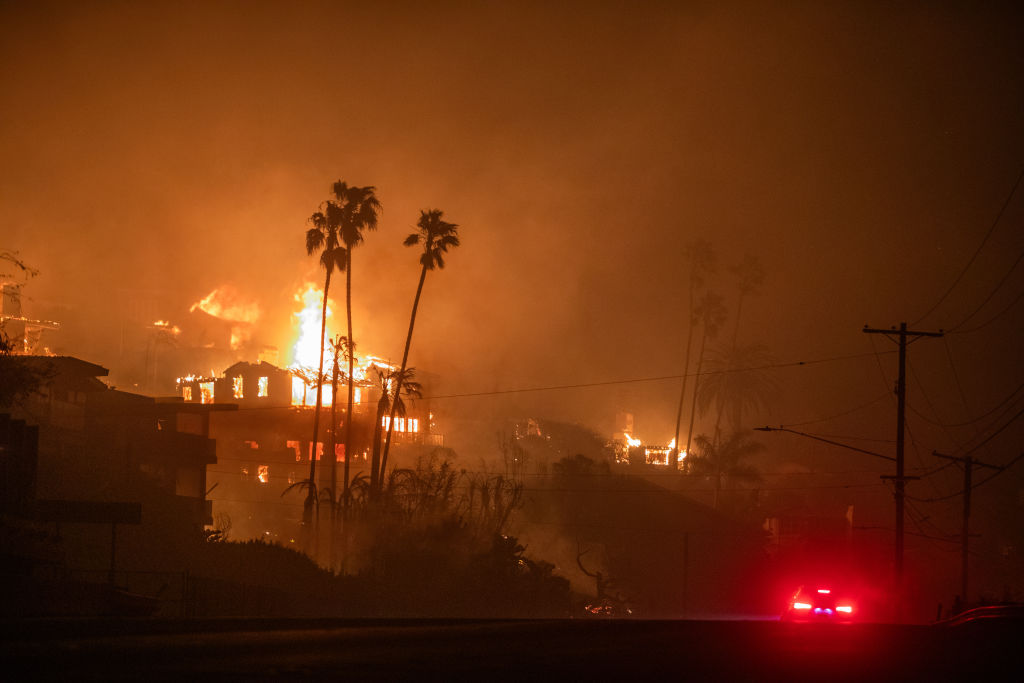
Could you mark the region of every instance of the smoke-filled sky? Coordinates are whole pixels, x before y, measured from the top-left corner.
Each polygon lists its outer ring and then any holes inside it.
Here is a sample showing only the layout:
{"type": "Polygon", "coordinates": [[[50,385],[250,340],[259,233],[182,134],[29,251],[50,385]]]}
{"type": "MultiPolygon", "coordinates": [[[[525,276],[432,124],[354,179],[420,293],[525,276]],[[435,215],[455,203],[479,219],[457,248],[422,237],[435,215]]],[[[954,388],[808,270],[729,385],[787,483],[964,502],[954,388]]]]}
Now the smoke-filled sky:
{"type": "MultiPolygon", "coordinates": [[[[413,364],[441,375],[441,394],[682,374],[687,328],[688,279],[682,249],[698,237],[715,244],[722,266],[709,285],[724,297],[733,331],[738,293],[729,266],[752,254],[766,267],[765,284],[745,302],[737,336],[741,344],[763,344],[779,364],[895,349],[860,329],[912,322],[916,329],[954,328],[1011,273],[965,330],[1003,311],[1024,289],[1024,267],[1009,271],[1024,249],[1024,189],[1013,197],[970,268],[933,313],[919,320],[958,278],[997,218],[1024,165],[1024,21],[1012,3],[904,3],[460,2],[18,3],[0,3],[0,247],[16,250],[41,272],[26,290],[26,308],[75,310],[91,324],[64,332],[56,348],[110,365],[101,344],[115,344],[119,313],[112,304],[124,289],[157,290],[186,308],[224,283],[262,304],[261,335],[284,345],[297,286],[320,275],[302,247],[306,222],[336,180],[375,186],[385,209],[379,227],[353,255],[355,336],[363,352],[399,358],[418,274],[417,253],[400,245],[423,208],[439,208],[460,227],[463,246],[450,254],[447,269],[428,275],[413,346],[413,364]]],[[[929,417],[952,424],[979,416],[1021,384],[1022,304],[982,329],[912,345],[910,399],[929,417]]],[[[774,370],[778,393],[750,424],[814,421],[854,408],[890,390],[897,361],[892,353],[774,370]]],[[[679,380],[514,395],[503,399],[508,412],[580,420],[608,433],[615,410],[633,411],[639,436],[658,444],[672,438],[679,380]]],[[[892,402],[887,399],[819,429],[886,438],[894,431],[892,402]]],[[[956,445],[939,432],[921,448],[951,451],[956,445]]],[[[481,411],[497,398],[446,399],[481,411]]]]}

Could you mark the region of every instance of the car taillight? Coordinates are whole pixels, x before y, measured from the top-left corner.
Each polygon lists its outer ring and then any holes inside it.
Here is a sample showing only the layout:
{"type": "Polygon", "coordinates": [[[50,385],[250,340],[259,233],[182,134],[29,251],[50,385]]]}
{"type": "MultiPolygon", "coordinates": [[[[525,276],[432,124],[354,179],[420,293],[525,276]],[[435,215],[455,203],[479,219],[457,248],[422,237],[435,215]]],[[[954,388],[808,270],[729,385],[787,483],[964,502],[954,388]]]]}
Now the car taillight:
{"type": "Polygon", "coordinates": [[[852,613],[852,606],[846,605],[836,605],[836,611],[845,613],[849,614],[852,613]]]}
{"type": "Polygon", "coordinates": [[[811,609],[812,605],[807,603],[801,602],[792,602],[792,608],[798,610],[807,610],[811,609]]]}

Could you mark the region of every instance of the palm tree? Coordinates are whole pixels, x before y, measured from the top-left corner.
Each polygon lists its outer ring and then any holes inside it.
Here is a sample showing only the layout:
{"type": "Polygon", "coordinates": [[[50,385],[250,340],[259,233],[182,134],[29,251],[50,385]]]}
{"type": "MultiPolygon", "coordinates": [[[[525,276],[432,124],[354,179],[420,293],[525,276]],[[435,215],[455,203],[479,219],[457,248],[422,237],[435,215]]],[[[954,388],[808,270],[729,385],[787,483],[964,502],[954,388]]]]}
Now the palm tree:
{"type": "Polygon", "coordinates": [[[342,504],[346,508],[348,504],[351,451],[351,431],[354,397],[354,341],[352,324],[351,288],[352,250],[362,242],[364,230],[375,230],[382,207],[375,194],[376,190],[374,186],[357,187],[348,185],[340,180],[334,183],[332,190],[340,210],[339,230],[341,239],[345,246],[346,298],[348,357],[348,382],[347,407],[345,423],[345,451],[342,504]]]}
{"type": "Polygon", "coordinates": [[[750,438],[748,432],[738,429],[725,440],[711,439],[704,435],[696,436],[696,444],[700,455],[693,460],[693,468],[696,473],[714,476],[715,483],[713,507],[717,509],[719,505],[719,498],[723,477],[744,481],[760,481],[760,473],[756,468],[744,462],[747,458],[765,450],[765,445],[750,438]]]}
{"type": "Polygon", "coordinates": [[[721,296],[713,292],[707,291],[694,311],[694,316],[702,322],[703,329],[694,385],[693,396],[685,452],[689,455],[692,439],[697,400],[701,382],[701,372],[703,365],[707,340],[715,338],[726,319],[726,310],[721,296]]]}
{"type": "Polygon", "coordinates": [[[339,359],[345,359],[351,351],[355,351],[355,343],[349,344],[347,337],[338,334],[334,339],[329,341],[333,361],[331,378],[332,400],[330,415],[330,427],[329,431],[330,439],[329,447],[330,457],[330,471],[329,486],[331,504],[336,504],[339,499],[337,495],[336,468],[337,459],[335,454],[337,441],[336,437],[337,429],[337,388],[340,375],[343,380],[347,378],[340,372],[339,359]]]}
{"type": "MultiPolygon", "coordinates": [[[[377,405],[372,442],[370,490],[376,492],[382,479],[380,470],[381,450],[381,440],[384,418],[391,413],[393,385],[397,387],[398,369],[385,372],[375,368],[377,383],[381,393],[377,405]]],[[[403,398],[420,398],[422,394],[422,388],[419,382],[414,381],[415,373],[415,368],[409,368],[404,371],[401,386],[402,395],[395,399],[397,416],[404,417],[407,412],[403,398]]]]}
{"type": "MultiPolygon", "coordinates": [[[[325,283],[323,295],[322,319],[318,376],[322,379],[323,373],[328,295],[332,275],[335,270],[345,270],[347,263],[347,249],[340,243],[339,234],[343,207],[329,200],[323,204],[321,209],[313,214],[308,221],[312,226],[306,232],[305,244],[308,256],[320,252],[319,262],[325,271],[325,283]]],[[[322,405],[322,389],[323,381],[318,381],[317,387],[312,440],[311,445],[309,487],[303,510],[303,525],[308,530],[313,518],[313,507],[317,497],[315,480],[320,412],[322,405]]]]}
{"type": "Polygon", "coordinates": [[[759,259],[751,254],[747,254],[741,261],[730,269],[737,278],[739,294],[737,304],[732,343],[733,348],[737,345],[739,326],[743,304],[746,297],[757,292],[765,278],[764,268],[759,259]]]}
{"type": "Polygon", "coordinates": [[[717,256],[711,244],[703,239],[699,239],[688,244],[684,251],[684,261],[689,264],[689,326],[684,363],[684,372],[677,412],[674,441],[675,447],[668,457],[668,464],[673,470],[677,467],[679,447],[680,428],[683,404],[686,392],[690,358],[694,329],[698,320],[698,314],[695,308],[695,298],[698,288],[704,285],[706,276],[714,273],[717,268],[717,256]]]}
{"type": "Polygon", "coordinates": [[[719,441],[722,418],[728,416],[730,428],[734,431],[742,429],[742,415],[748,409],[766,407],[770,397],[776,390],[776,381],[765,371],[773,359],[765,346],[751,345],[716,350],[710,353],[707,364],[708,371],[701,381],[697,397],[702,414],[714,406],[717,414],[712,440],[719,441]]]}
{"type": "MultiPolygon", "coordinates": [[[[440,209],[421,210],[421,215],[417,223],[417,231],[408,235],[404,242],[404,246],[413,246],[422,243],[423,249],[420,258],[421,272],[412,310],[409,328],[399,374],[396,379],[397,385],[394,395],[399,397],[404,374],[406,370],[417,311],[427,271],[444,268],[444,256],[450,248],[459,247],[460,241],[457,233],[458,225],[442,220],[443,213],[440,209]]],[[[392,402],[386,439],[383,452],[380,471],[382,478],[385,471],[391,442],[397,407],[397,402],[392,402]]]]}

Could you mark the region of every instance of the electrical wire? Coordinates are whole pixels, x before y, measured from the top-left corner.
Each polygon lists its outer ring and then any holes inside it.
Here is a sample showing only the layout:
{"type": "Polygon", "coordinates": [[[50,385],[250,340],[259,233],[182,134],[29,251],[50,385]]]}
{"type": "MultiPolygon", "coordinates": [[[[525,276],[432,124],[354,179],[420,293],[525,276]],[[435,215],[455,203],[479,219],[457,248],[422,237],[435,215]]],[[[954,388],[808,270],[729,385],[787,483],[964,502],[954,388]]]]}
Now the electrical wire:
{"type": "Polygon", "coordinates": [[[977,315],[992,298],[1002,287],[1013,272],[1024,258],[1024,251],[1022,251],[1012,265],[986,297],[972,312],[959,323],[949,328],[951,332],[955,332],[977,315]]]}
{"type": "Polygon", "coordinates": [[[971,266],[975,261],[993,233],[1014,196],[1024,176],[1024,169],[1018,176],[1009,194],[975,252],[950,286],[934,305],[924,314],[911,324],[915,325],[929,316],[941,305],[960,282],[971,266]]]}
{"type": "Polygon", "coordinates": [[[985,322],[968,329],[960,329],[950,332],[952,334],[966,334],[975,332],[985,328],[1004,315],[1024,299],[1024,290],[1022,290],[1008,305],[999,312],[990,318],[985,322]]]}
{"type": "Polygon", "coordinates": [[[825,422],[848,415],[871,406],[889,396],[890,392],[886,391],[873,399],[865,403],[839,413],[823,418],[799,422],[794,422],[786,423],[782,426],[790,426],[788,427],[801,426],[825,422]]]}
{"type": "MultiPolygon", "coordinates": [[[[859,353],[810,360],[768,364],[750,367],[646,377],[581,383],[518,388],[499,390],[425,396],[422,398],[432,400],[441,399],[464,398],[534,392],[585,388],[675,380],[687,377],[699,377],[715,375],[797,367],[862,358],[879,354],[859,353]]],[[[881,352],[891,354],[897,351],[881,352]]]]}

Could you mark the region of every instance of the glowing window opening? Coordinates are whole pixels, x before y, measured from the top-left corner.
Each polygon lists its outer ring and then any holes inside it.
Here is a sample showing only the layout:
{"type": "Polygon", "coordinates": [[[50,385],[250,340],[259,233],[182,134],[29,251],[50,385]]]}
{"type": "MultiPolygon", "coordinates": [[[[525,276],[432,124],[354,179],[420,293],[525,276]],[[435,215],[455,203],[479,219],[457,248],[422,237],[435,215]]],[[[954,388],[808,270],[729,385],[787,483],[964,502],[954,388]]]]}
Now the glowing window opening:
{"type": "Polygon", "coordinates": [[[193,400],[192,390],[192,386],[183,386],[183,395],[184,401],[189,402],[193,400]]]}
{"type": "Polygon", "coordinates": [[[269,481],[269,465],[258,465],[258,471],[257,478],[261,484],[267,484],[269,481]]]}
{"type": "Polygon", "coordinates": [[[268,387],[269,381],[269,377],[258,377],[257,393],[257,397],[260,398],[269,396],[268,387]]]}
{"type": "Polygon", "coordinates": [[[212,403],[214,399],[214,381],[201,382],[199,386],[200,390],[200,403],[205,404],[212,403]]]}

